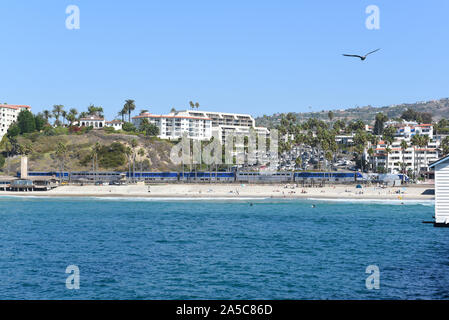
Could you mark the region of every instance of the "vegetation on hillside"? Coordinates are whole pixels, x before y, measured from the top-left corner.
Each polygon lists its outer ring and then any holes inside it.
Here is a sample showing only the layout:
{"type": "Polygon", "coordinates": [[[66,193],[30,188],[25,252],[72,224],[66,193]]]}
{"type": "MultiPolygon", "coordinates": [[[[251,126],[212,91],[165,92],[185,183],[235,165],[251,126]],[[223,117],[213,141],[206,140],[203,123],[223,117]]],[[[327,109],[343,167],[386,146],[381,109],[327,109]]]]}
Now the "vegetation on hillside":
{"type": "MultiPolygon", "coordinates": [[[[54,105],[52,111],[46,110],[35,115],[27,110],[21,111],[18,116],[17,121],[11,125],[0,143],[0,170],[13,175],[19,169],[20,155],[27,155],[29,159],[29,169],[33,171],[55,171],[66,170],[73,171],[102,170],[111,170],[128,171],[131,167],[145,170],[162,171],[178,169],[169,159],[172,143],[158,139],[159,128],[145,120],[138,130],[131,122],[124,122],[122,130],[117,131],[112,126],[94,130],[92,127],[81,127],[77,125],[80,119],[92,115],[103,117],[103,107],[90,105],[84,113],[72,108],[67,113],[62,105],[54,105]]],[[[127,100],[122,111],[130,121],[132,112],[135,108],[134,100],[127,100]]]]}
{"type": "MultiPolygon", "coordinates": [[[[429,118],[426,118],[426,114],[431,115],[434,122],[449,117],[449,98],[444,99],[420,102],[409,104],[404,104],[381,107],[375,107],[369,106],[352,108],[328,111],[324,110],[316,112],[291,113],[297,120],[303,122],[309,119],[313,119],[325,121],[329,121],[329,112],[332,116],[332,121],[339,120],[343,120],[346,122],[360,120],[368,124],[373,124],[377,113],[382,113],[390,119],[395,119],[400,118],[405,112],[407,116],[407,110],[412,110],[412,112],[418,112],[425,116],[423,119],[415,119],[421,122],[425,122],[429,123],[429,118]]],[[[263,126],[271,128],[275,127],[280,124],[281,119],[288,114],[276,113],[270,116],[266,115],[256,118],[256,124],[259,126],[263,126]]]]}

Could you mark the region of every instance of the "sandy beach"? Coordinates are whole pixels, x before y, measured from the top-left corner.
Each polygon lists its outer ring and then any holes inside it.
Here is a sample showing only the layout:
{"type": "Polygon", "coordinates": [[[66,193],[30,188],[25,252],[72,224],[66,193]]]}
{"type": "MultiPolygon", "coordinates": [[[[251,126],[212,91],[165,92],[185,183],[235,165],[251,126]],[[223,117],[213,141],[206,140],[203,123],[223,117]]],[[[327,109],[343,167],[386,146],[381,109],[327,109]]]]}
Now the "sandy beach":
{"type": "Polygon", "coordinates": [[[99,186],[61,186],[48,192],[10,192],[0,191],[0,195],[29,196],[72,197],[156,197],[179,198],[306,198],[329,199],[358,199],[413,200],[434,200],[434,185],[416,185],[404,187],[393,187],[383,188],[374,186],[358,188],[354,185],[348,186],[333,186],[306,188],[292,184],[264,185],[230,184],[151,184],[153,185],[99,186]]]}

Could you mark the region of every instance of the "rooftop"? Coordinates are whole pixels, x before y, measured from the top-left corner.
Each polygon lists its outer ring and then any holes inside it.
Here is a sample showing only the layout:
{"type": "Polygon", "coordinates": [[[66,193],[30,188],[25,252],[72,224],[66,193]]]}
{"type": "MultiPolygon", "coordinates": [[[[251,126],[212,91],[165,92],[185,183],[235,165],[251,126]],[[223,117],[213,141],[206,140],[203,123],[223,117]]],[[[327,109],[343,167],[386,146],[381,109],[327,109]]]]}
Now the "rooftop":
{"type": "Polygon", "coordinates": [[[167,118],[186,119],[192,119],[207,120],[211,120],[210,118],[206,117],[201,117],[185,116],[172,114],[166,115],[158,115],[147,113],[143,113],[138,116],[132,117],[132,119],[147,118],[167,118]]]}
{"type": "Polygon", "coordinates": [[[31,107],[26,105],[12,105],[4,104],[0,104],[0,108],[16,109],[15,110],[26,108],[27,109],[31,109],[31,107]]]}
{"type": "Polygon", "coordinates": [[[89,117],[81,118],[80,121],[87,121],[91,120],[96,121],[102,121],[105,119],[97,116],[87,116],[89,117]]]}

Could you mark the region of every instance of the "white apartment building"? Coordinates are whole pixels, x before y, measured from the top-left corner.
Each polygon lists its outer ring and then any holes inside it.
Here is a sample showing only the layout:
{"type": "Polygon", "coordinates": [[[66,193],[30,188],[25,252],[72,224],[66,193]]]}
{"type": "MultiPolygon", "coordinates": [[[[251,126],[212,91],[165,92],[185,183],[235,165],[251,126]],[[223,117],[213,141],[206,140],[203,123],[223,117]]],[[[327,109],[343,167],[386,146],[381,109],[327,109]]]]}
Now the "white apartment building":
{"type": "Polygon", "coordinates": [[[395,140],[391,146],[388,146],[390,150],[387,156],[387,145],[385,141],[380,141],[374,149],[373,157],[370,157],[367,153],[366,155],[370,163],[374,168],[381,167],[385,168],[387,172],[395,174],[403,172],[403,163],[405,163],[405,172],[411,171],[417,173],[422,172],[427,172],[430,164],[438,160],[440,156],[438,149],[439,145],[438,141],[430,141],[427,146],[428,147],[421,148],[417,146],[412,146],[409,140],[401,138],[395,140]],[[407,142],[408,148],[404,150],[401,147],[401,142],[405,140],[407,142]]]}
{"type": "Polygon", "coordinates": [[[267,128],[263,127],[255,127],[255,119],[251,115],[247,114],[228,113],[220,112],[203,111],[195,110],[186,110],[181,112],[191,116],[202,117],[207,117],[211,119],[212,125],[212,135],[218,134],[221,138],[223,143],[225,142],[225,138],[226,134],[249,135],[250,129],[254,129],[257,134],[262,135],[269,136],[270,132],[267,128]]]}
{"type": "MultiPolygon", "coordinates": [[[[226,142],[226,136],[229,135],[241,136],[242,137],[249,136],[253,129],[259,138],[261,136],[267,138],[270,136],[270,131],[264,127],[255,127],[255,120],[251,115],[247,114],[217,112],[193,110],[186,110],[179,112],[194,117],[206,117],[211,119],[211,135],[221,137],[221,142],[224,146],[226,142]]],[[[253,163],[264,163],[269,162],[269,155],[265,152],[256,151],[255,154],[246,156],[244,149],[244,138],[239,141],[234,141],[236,149],[232,154],[234,156],[244,158],[246,162],[253,163]]]]}
{"type": "Polygon", "coordinates": [[[402,126],[398,127],[397,131],[397,135],[398,137],[402,137],[406,139],[410,138],[414,135],[418,134],[421,135],[425,135],[429,136],[429,139],[433,139],[433,126],[430,124],[411,125],[407,124],[402,126]]]}
{"type": "Polygon", "coordinates": [[[22,105],[12,105],[0,104],[0,141],[7,132],[8,129],[10,125],[16,121],[19,113],[23,110],[30,110],[31,108],[30,106],[22,105]]]}
{"type": "Polygon", "coordinates": [[[159,128],[159,138],[172,140],[182,138],[183,133],[187,133],[188,138],[199,140],[210,140],[212,136],[211,127],[211,119],[205,116],[192,116],[184,112],[178,112],[174,113],[171,113],[167,115],[158,115],[147,113],[143,113],[132,118],[132,123],[138,128],[139,128],[143,119],[147,119],[151,123],[159,128]]]}
{"type": "Polygon", "coordinates": [[[157,115],[146,113],[140,115],[132,118],[133,124],[137,127],[139,127],[142,119],[147,119],[158,127],[160,131],[159,137],[163,139],[177,139],[181,138],[183,132],[187,132],[190,138],[202,140],[209,140],[216,134],[221,137],[223,144],[225,141],[225,135],[230,133],[248,135],[252,127],[257,133],[262,134],[268,137],[270,132],[267,128],[260,127],[256,127],[254,118],[250,115],[246,114],[241,114],[192,110],[184,110],[184,111],[171,112],[169,115],[157,115]]]}
{"type": "Polygon", "coordinates": [[[231,126],[238,127],[255,127],[255,120],[251,115],[247,114],[226,113],[220,112],[216,112],[193,110],[185,110],[178,113],[183,113],[190,116],[201,117],[207,117],[211,119],[212,123],[212,127],[217,127],[221,125],[231,126]]]}
{"type": "Polygon", "coordinates": [[[396,127],[395,140],[389,147],[385,141],[380,141],[376,146],[372,146],[375,152],[371,158],[365,149],[365,157],[373,168],[382,167],[386,169],[388,173],[398,174],[403,172],[403,162],[405,165],[405,171],[419,172],[423,173],[428,171],[431,163],[438,160],[440,155],[439,152],[440,140],[435,139],[433,132],[433,126],[430,124],[418,124],[415,122],[404,122],[402,123],[389,121],[388,125],[396,127]],[[429,142],[425,148],[413,146],[411,142],[412,138],[416,134],[429,136],[429,142]],[[401,145],[401,141],[406,141],[408,145],[408,149],[402,150],[401,145]],[[387,146],[391,150],[387,156],[387,146]]]}

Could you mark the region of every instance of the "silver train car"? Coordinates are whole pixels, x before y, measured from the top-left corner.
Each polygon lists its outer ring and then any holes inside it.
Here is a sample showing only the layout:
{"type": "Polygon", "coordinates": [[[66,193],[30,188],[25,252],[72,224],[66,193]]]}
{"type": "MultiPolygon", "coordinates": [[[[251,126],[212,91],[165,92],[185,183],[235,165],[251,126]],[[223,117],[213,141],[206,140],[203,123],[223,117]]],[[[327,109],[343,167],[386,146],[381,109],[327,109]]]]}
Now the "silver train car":
{"type": "Polygon", "coordinates": [[[286,183],[294,181],[294,172],[236,172],[236,182],[255,183],[286,183]]]}

